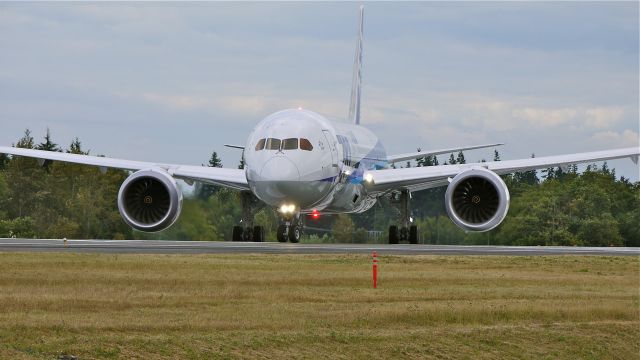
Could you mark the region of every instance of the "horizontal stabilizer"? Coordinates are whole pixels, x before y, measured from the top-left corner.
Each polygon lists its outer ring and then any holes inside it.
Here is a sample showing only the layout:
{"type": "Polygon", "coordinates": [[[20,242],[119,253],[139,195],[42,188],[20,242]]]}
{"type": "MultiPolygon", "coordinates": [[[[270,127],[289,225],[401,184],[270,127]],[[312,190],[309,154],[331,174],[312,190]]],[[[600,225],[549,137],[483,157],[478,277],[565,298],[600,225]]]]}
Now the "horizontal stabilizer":
{"type": "Polygon", "coordinates": [[[241,149],[244,150],[245,148],[244,146],[228,144],[224,144],[225,147],[233,148],[237,149],[241,149]]]}
{"type": "Polygon", "coordinates": [[[387,156],[387,162],[392,163],[402,161],[415,159],[424,157],[429,156],[445,154],[462,151],[493,147],[505,145],[504,143],[497,143],[493,144],[490,144],[471,146],[460,147],[454,148],[424,151],[394,155],[387,156]]]}

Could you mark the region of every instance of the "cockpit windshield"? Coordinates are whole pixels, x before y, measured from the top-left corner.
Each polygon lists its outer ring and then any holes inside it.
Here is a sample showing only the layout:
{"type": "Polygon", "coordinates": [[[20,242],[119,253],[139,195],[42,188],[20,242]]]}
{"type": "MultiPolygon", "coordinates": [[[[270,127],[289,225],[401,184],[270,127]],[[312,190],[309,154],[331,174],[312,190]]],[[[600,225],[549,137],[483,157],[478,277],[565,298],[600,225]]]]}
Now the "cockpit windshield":
{"type": "Polygon", "coordinates": [[[255,149],[256,151],[265,150],[295,150],[299,149],[307,151],[312,151],[313,147],[311,143],[308,139],[302,138],[289,138],[281,140],[274,138],[268,138],[266,139],[260,139],[257,143],[255,149]]]}
{"type": "Polygon", "coordinates": [[[300,140],[300,149],[308,151],[312,151],[313,149],[313,147],[311,143],[308,139],[302,138],[300,140]]]}
{"type": "Polygon", "coordinates": [[[298,149],[298,139],[296,138],[291,138],[287,139],[284,139],[282,142],[282,150],[294,150],[298,149]]]}
{"type": "Polygon", "coordinates": [[[265,149],[268,150],[280,150],[281,143],[281,139],[269,138],[266,141],[266,145],[265,149]]]}

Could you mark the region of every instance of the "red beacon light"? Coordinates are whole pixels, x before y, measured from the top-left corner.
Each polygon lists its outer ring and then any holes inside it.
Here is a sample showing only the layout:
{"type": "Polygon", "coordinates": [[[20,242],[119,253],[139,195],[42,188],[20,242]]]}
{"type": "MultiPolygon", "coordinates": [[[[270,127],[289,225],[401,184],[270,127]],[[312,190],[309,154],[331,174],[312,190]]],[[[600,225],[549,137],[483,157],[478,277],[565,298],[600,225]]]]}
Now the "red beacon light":
{"type": "Polygon", "coordinates": [[[314,220],[319,218],[320,216],[319,212],[315,209],[313,209],[311,215],[311,216],[314,220]]]}

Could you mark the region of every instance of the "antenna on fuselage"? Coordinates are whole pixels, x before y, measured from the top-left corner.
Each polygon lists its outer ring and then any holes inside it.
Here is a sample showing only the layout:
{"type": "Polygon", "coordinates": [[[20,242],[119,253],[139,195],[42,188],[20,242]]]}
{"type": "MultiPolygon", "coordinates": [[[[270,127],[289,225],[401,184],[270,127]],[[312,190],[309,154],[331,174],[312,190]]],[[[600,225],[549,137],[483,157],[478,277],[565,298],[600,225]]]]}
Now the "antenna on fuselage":
{"type": "Polygon", "coordinates": [[[363,39],[363,21],[364,5],[361,5],[360,7],[356,47],[353,74],[351,94],[351,99],[349,111],[349,119],[356,124],[360,124],[360,115],[361,93],[361,79],[362,61],[363,39]]]}

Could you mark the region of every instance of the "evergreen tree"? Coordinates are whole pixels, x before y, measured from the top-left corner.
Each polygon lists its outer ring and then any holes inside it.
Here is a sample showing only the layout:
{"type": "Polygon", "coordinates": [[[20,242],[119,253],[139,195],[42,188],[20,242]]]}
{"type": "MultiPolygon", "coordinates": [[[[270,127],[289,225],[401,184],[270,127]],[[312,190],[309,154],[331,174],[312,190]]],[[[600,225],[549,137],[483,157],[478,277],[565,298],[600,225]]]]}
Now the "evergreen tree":
{"type": "Polygon", "coordinates": [[[448,163],[449,164],[451,165],[456,164],[456,158],[455,158],[453,153],[451,153],[449,158],[448,163]]]}
{"type": "MultiPolygon", "coordinates": [[[[220,190],[219,186],[199,182],[196,184],[195,193],[196,197],[201,200],[206,200],[220,190]]],[[[213,167],[222,168],[222,162],[218,155],[214,150],[208,162],[208,167],[213,167]]]]}
{"type": "Polygon", "coordinates": [[[89,151],[85,152],[82,149],[81,143],[78,137],[75,137],[73,141],[71,143],[68,150],[65,152],[69,153],[76,154],[88,155],[89,151]]]}
{"type": "MultiPolygon", "coordinates": [[[[417,167],[428,166],[424,163],[426,162],[426,158],[424,157],[419,157],[421,158],[416,158],[416,165],[417,167]]],[[[421,148],[417,148],[416,150],[417,152],[421,152],[421,148]]]]}
{"type": "MultiPolygon", "coordinates": [[[[539,179],[538,179],[536,170],[529,170],[531,171],[518,172],[514,174],[514,179],[517,184],[521,185],[525,184],[526,185],[534,185],[539,183],[539,179]]],[[[535,154],[531,154],[531,158],[535,158],[535,154]]]]}
{"type": "Polygon", "coordinates": [[[62,151],[58,146],[56,143],[54,143],[51,137],[50,130],[51,129],[47,128],[45,137],[44,138],[44,142],[41,143],[36,146],[36,149],[41,150],[47,151],[60,152],[62,151]]]}
{"type": "Polygon", "coordinates": [[[238,169],[244,169],[245,165],[244,158],[244,149],[242,153],[242,154],[238,167],[238,169]]]}
{"type": "Polygon", "coordinates": [[[25,131],[23,137],[19,139],[19,140],[15,145],[15,147],[19,148],[32,149],[34,148],[34,139],[31,135],[31,131],[29,129],[25,129],[25,131]]]}
{"type": "MultiPolygon", "coordinates": [[[[57,144],[53,142],[50,132],[49,128],[47,128],[45,138],[44,136],[44,141],[39,144],[35,148],[38,150],[57,152],[61,152],[62,151],[57,144]]],[[[45,160],[42,165],[46,171],[49,171],[52,161],[50,160],[45,160]]]]}
{"type": "Polygon", "coordinates": [[[465,164],[466,162],[464,155],[462,151],[460,151],[457,156],[456,163],[459,164],[465,164]]]}
{"type": "Polygon", "coordinates": [[[214,167],[221,168],[222,166],[222,162],[218,155],[216,151],[214,151],[211,156],[208,162],[208,167],[214,167]]]}

